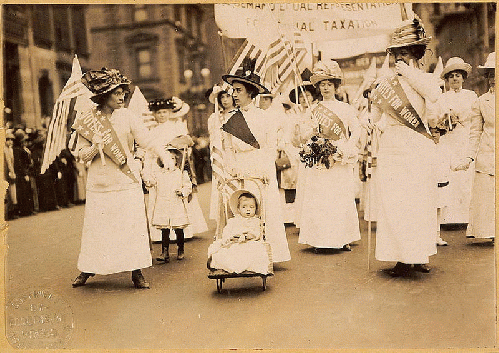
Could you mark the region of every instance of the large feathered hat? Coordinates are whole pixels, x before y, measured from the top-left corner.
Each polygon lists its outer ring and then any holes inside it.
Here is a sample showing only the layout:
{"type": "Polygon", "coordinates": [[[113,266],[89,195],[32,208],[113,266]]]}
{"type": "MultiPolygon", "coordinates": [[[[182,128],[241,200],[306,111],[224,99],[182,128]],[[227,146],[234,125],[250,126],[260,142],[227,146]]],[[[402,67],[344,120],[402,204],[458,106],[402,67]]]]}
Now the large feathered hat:
{"type": "Polygon", "coordinates": [[[174,111],[174,112],[179,111],[181,107],[175,107],[175,105],[171,97],[166,99],[155,99],[148,102],[148,106],[150,111],[154,112],[158,111],[162,109],[170,109],[174,111]]]}
{"type": "Polygon", "coordinates": [[[117,69],[111,69],[103,68],[100,70],[92,70],[88,71],[82,76],[81,81],[90,91],[94,96],[98,96],[109,92],[120,86],[124,86],[128,87],[131,83],[126,76],[122,75],[117,69]]]}
{"type": "Polygon", "coordinates": [[[422,45],[427,46],[431,39],[431,37],[427,37],[422,21],[415,15],[415,17],[413,20],[409,20],[403,21],[401,25],[397,28],[395,30],[391,38],[390,43],[387,49],[397,48],[418,45],[422,45]]]}
{"type": "Polygon", "coordinates": [[[247,83],[257,88],[259,94],[266,93],[270,93],[268,89],[261,84],[260,85],[261,78],[254,72],[256,63],[256,59],[244,58],[242,64],[236,71],[234,75],[223,75],[222,79],[229,84],[231,84],[235,81],[239,81],[247,83]]]}
{"type": "Polygon", "coordinates": [[[319,61],[314,65],[311,78],[310,79],[312,84],[315,85],[321,81],[330,79],[334,80],[338,80],[341,82],[343,78],[343,74],[337,62],[333,60],[328,61],[319,61]]]}

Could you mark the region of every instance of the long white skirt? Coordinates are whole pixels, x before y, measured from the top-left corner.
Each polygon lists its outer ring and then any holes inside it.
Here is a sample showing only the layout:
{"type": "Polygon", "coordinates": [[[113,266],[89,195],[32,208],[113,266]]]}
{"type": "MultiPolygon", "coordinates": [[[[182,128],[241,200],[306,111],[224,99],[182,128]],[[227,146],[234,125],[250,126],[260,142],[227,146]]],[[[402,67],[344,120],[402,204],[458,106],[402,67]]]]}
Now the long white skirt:
{"type": "Polygon", "coordinates": [[[429,256],[436,254],[437,218],[436,198],[437,194],[437,182],[435,174],[435,145],[433,141],[416,132],[404,126],[389,126],[381,136],[377,167],[376,198],[378,204],[377,213],[376,252],[376,259],[382,261],[397,261],[409,264],[423,264],[429,262],[429,256]]]}
{"type": "Polygon", "coordinates": [[[452,171],[451,168],[459,163],[462,159],[466,157],[469,135],[469,130],[459,125],[454,130],[441,137],[438,147],[443,147],[441,150],[445,151],[448,155],[446,159],[450,162],[448,168],[448,178],[449,184],[443,191],[445,192],[444,203],[441,212],[441,224],[462,223],[468,223],[474,170],[474,164],[468,170],[452,171]]]}
{"type": "Polygon", "coordinates": [[[297,228],[300,228],[301,222],[301,215],[303,204],[303,200],[304,192],[307,180],[306,179],[307,176],[305,164],[300,162],[299,166],[298,166],[296,191],[295,206],[294,222],[297,228]]]}
{"type": "Polygon", "coordinates": [[[473,186],[470,215],[470,223],[468,227],[468,235],[472,235],[476,238],[495,238],[495,177],[487,174],[477,172],[476,171],[473,186]]]}
{"type": "Polygon", "coordinates": [[[341,248],[345,245],[360,239],[359,221],[355,201],[355,190],[353,170],[352,165],[343,165],[336,163],[332,168],[328,169],[307,168],[305,172],[307,182],[304,188],[300,224],[299,243],[306,244],[319,248],[341,248]]]}
{"type": "Polygon", "coordinates": [[[143,195],[141,188],[138,183],[136,188],[126,190],[106,192],[96,192],[87,190],[84,221],[81,242],[81,248],[77,266],[80,271],[89,273],[108,274],[134,270],[148,267],[152,264],[143,195]]]}

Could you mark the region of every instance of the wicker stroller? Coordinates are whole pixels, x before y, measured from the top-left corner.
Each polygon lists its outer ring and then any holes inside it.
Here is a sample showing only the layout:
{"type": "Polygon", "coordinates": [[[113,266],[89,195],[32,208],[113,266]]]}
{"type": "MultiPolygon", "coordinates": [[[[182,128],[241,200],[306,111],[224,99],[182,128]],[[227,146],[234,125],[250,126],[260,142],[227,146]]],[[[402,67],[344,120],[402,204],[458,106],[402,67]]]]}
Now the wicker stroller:
{"type": "Polygon", "coordinates": [[[263,191],[265,190],[265,180],[258,178],[245,178],[243,179],[227,179],[219,185],[219,190],[222,194],[220,223],[215,236],[214,242],[209,249],[208,267],[209,271],[208,278],[216,280],[218,294],[221,292],[223,284],[227,278],[254,277],[262,277],[262,289],[266,291],[266,278],[273,275],[273,266],[271,249],[270,245],[265,240],[265,219],[263,191]],[[248,245],[257,251],[252,261],[256,262],[256,266],[250,267],[256,271],[245,269],[243,271],[244,265],[238,271],[234,271],[224,266],[220,265],[223,261],[213,264],[214,256],[222,257],[229,253],[218,250],[222,241],[223,227],[235,213],[233,204],[235,197],[245,192],[249,192],[254,195],[258,206],[260,222],[260,231],[262,235],[262,240],[255,241],[248,245]],[[215,254],[212,253],[214,248],[215,254]]]}

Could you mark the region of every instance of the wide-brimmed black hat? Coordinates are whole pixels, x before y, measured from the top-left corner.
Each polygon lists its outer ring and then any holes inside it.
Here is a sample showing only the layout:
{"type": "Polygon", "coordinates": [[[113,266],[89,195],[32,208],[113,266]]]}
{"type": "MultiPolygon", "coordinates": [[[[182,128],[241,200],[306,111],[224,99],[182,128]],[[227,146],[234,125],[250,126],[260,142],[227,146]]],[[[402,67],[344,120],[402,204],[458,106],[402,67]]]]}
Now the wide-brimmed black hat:
{"type": "Polygon", "coordinates": [[[126,86],[127,89],[131,82],[127,77],[123,75],[116,69],[111,69],[103,68],[100,70],[92,70],[88,71],[82,76],[81,81],[90,91],[93,95],[95,97],[109,92],[120,86],[126,86]]]}
{"type": "Polygon", "coordinates": [[[177,107],[177,109],[174,108],[176,108],[172,98],[169,98],[165,99],[155,99],[148,102],[148,106],[150,111],[154,112],[158,111],[162,109],[170,109],[174,111],[175,112],[181,109],[181,107],[177,107]]]}
{"type": "Polygon", "coordinates": [[[261,79],[258,75],[254,73],[256,61],[256,59],[245,58],[242,63],[242,64],[236,71],[234,75],[223,75],[222,79],[229,84],[232,85],[234,81],[238,81],[247,83],[253,86],[258,89],[258,94],[270,93],[270,91],[260,83],[261,79]]]}
{"type": "Polygon", "coordinates": [[[297,88],[298,90],[298,97],[301,92],[307,91],[310,92],[314,98],[315,100],[317,92],[314,85],[310,82],[310,77],[312,76],[312,72],[307,68],[301,73],[301,78],[303,84],[297,87],[292,89],[289,94],[289,98],[292,103],[296,104],[296,94],[295,92],[297,88]]]}

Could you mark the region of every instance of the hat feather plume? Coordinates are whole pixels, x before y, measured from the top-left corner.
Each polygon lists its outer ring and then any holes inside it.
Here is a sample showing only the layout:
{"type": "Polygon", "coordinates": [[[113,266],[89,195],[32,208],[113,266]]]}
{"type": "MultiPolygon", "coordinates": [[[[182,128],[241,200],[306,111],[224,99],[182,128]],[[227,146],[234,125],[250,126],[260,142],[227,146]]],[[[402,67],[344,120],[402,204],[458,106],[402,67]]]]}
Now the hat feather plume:
{"type": "Polygon", "coordinates": [[[245,73],[249,71],[249,72],[253,73],[255,69],[256,63],[256,59],[245,57],[242,63],[243,72],[245,73]]]}

